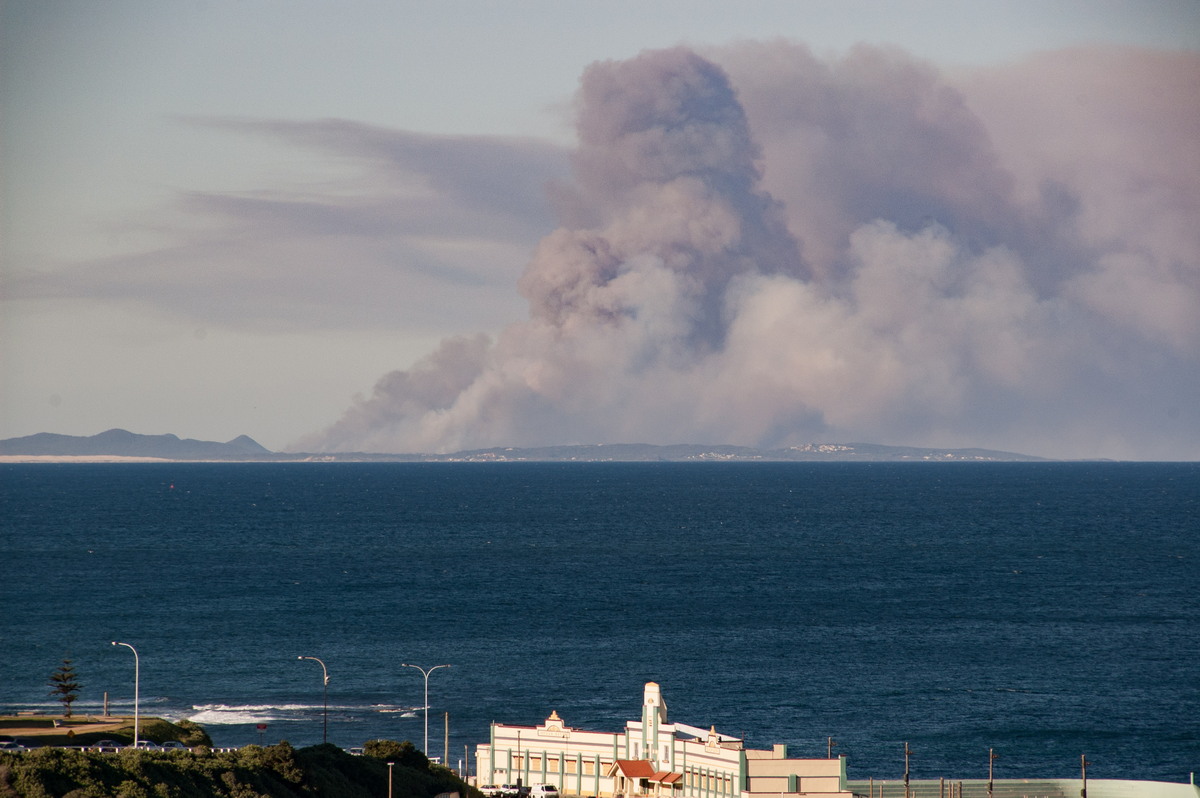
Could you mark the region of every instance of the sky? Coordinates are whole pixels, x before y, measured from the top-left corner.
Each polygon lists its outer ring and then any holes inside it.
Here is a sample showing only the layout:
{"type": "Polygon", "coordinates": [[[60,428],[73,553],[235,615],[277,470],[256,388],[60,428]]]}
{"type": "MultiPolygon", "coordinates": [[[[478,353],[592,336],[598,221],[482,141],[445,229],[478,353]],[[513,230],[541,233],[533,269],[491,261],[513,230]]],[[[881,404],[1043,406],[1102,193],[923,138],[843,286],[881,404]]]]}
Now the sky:
{"type": "Polygon", "coordinates": [[[1197,0],[657,2],[309,2],[0,0],[0,439],[46,432],[88,436],[112,428],[218,441],[246,434],[272,450],[410,452],[577,443],[704,443],[779,447],[821,442],[991,448],[1059,458],[1200,459],[1200,10],[1197,0]]]}

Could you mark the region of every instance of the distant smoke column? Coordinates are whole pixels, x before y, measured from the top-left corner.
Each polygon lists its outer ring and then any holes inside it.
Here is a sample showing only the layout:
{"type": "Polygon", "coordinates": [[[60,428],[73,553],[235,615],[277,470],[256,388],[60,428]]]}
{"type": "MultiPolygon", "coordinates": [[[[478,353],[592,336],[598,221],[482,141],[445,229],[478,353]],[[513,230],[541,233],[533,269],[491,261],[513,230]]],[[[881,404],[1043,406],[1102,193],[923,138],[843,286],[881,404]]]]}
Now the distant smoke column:
{"type": "MultiPolygon", "coordinates": [[[[559,190],[562,226],[541,241],[519,285],[530,304],[530,320],[506,327],[493,345],[479,340],[446,341],[438,351],[411,370],[388,375],[322,437],[326,446],[381,451],[445,451],[501,445],[524,446],[566,442],[661,441],[698,434],[725,436],[725,430],[694,426],[693,398],[709,387],[728,336],[731,281],[740,276],[773,275],[808,278],[796,241],[787,233],[780,205],[759,188],[758,151],[728,78],[720,68],[685,49],[649,52],[629,61],[596,63],[585,72],[577,98],[580,147],[574,158],[575,183],[559,190]]],[[[722,406],[708,415],[719,423],[737,408],[722,406]]]]}
{"type": "Polygon", "coordinates": [[[719,349],[724,336],[722,313],[724,291],[733,276],[744,273],[807,275],[796,243],[785,227],[779,205],[759,189],[758,150],[750,135],[745,115],[722,69],[684,48],[650,52],[628,61],[596,63],[585,71],[577,100],[580,147],[575,157],[577,223],[546,238],[520,283],[534,318],[562,325],[579,314],[594,319],[622,312],[620,308],[598,307],[594,290],[618,278],[636,258],[652,258],[681,277],[683,287],[694,304],[688,341],[703,350],[719,349]]]}

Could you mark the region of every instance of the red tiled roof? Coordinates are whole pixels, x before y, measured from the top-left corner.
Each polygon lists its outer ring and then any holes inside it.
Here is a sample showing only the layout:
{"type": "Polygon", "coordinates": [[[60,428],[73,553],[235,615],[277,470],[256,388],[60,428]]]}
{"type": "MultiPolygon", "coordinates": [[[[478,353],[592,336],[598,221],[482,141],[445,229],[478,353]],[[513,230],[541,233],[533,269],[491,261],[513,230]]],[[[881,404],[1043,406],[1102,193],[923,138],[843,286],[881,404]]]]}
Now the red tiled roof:
{"type": "Polygon", "coordinates": [[[656,774],[651,764],[648,760],[622,760],[618,759],[615,763],[619,768],[622,774],[628,778],[651,778],[656,774]]]}
{"type": "Polygon", "coordinates": [[[626,778],[644,779],[665,784],[674,784],[682,779],[682,774],[668,771],[655,771],[649,760],[623,760],[617,759],[614,764],[626,778]]]}

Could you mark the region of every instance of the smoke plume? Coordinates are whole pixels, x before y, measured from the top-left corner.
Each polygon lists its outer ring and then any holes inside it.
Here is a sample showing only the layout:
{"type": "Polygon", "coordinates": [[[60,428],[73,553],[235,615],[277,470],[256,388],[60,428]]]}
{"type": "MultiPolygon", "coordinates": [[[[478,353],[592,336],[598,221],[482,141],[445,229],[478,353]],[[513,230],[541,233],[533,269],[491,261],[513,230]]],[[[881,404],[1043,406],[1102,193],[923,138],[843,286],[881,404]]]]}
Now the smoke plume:
{"type": "Polygon", "coordinates": [[[820,59],[797,43],[746,43],[701,55],[681,47],[590,66],[580,82],[572,182],[553,188],[561,226],[542,239],[519,283],[530,315],[497,335],[450,339],[416,367],[387,375],[330,428],[297,446],[308,449],[441,452],[489,446],[619,442],[695,442],[782,446],[825,440],[1004,448],[1054,456],[1196,457],[1200,448],[1200,156],[1200,56],[1082,49],[950,79],[901,51],[862,46],[837,59],[820,59]]]}

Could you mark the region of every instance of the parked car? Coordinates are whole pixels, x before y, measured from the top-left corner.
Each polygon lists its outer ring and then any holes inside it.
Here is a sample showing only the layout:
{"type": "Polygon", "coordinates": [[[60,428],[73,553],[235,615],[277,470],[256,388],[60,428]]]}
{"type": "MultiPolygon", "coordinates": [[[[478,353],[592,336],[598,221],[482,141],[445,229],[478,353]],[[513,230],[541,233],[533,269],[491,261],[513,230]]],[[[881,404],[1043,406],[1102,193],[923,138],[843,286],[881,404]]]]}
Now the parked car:
{"type": "Polygon", "coordinates": [[[0,752],[9,753],[20,753],[29,751],[30,749],[23,744],[13,741],[0,742],[0,752]]]}
{"type": "Polygon", "coordinates": [[[123,744],[113,740],[104,739],[94,743],[89,747],[103,752],[118,752],[124,748],[123,744]]]}
{"type": "Polygon", "coordinates": [[[559,798],[560,793],[556,785],[550,784],[536,784],[532,786],[530,793],[530,798],[559,798]]]}
{"type": "Polygon", "coordinates": [[[164,750],[190,750],[188,746],[184,745],[181,741],[169,740],[163,742],[160,747],[164,750]]]}
{"type": "Polygon", "coordinates": [[[163,749],[161,746],[151,741],[145,740],[138,740],[132,747],[137,750],[152,751],[162,751],[163,749]]]}

